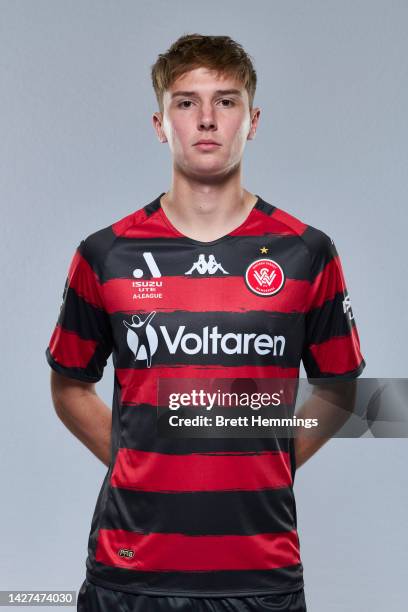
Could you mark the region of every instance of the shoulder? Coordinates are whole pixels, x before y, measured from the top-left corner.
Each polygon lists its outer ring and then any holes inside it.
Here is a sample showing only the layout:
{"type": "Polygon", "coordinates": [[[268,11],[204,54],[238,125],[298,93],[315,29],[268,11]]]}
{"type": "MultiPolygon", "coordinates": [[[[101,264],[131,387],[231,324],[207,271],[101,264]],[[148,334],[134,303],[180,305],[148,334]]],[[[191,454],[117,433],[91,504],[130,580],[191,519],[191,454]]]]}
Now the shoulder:
{"type": "Polygon", "coordinates": [[[286,225],[290,230],[301,238],[310,252],[312,253],[326,247],[333,242],[330,236],[321,229],[310,224],[306,221],[276,206],[275,206],[272,214],[274,218],[284,225],[286,225]]]}
{"type": "Polygon", "coordinates": [[[81,242],[78,248],[80,253],[97,273],[101,279],[103,275],[103,266],[108,254],[119,237],[125,237],[131,229],[137,227],[149,217],[144,207],[119,219],[114,221],[109,225],[99,229],[87,235],[81,242]]]}
{"type": "Polygon", "coordinates": [[[312,279],[318,274],[324,264],[337,255],[336,247],[332,238],[326,232],[319,228],[277,206],[273,206],[271,212],[271,217],[285,228],[287,234],[296,235],[303,245],[309,259],[312,279]]]}

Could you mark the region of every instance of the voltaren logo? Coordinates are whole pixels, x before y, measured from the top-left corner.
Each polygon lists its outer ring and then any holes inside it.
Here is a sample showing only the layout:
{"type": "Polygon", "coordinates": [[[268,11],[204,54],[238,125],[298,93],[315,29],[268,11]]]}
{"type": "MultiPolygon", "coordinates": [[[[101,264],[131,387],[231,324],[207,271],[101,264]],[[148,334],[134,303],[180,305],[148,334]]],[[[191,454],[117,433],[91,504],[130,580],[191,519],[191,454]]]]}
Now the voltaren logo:
{"type": "Polygon", "coordinates": [[[225,274],[230,274],[222,267],[221,263],[217,262],[214,255],[210,254],[207,262],[205,258],[205,254],[200,254],[197,261],[193,265],[185,274],[192,274],[195,270],[200,274],[215,274],[219,270],[225,274]]]}
{"type": "MultiPolygon", "coordinates": [[[[160,325],[159,329],[162,340],[169,353],[173,355],[180,351],[187,355],[204,354],[216,355],[221,353],[229,355],[243,355],[253,353],[264,356],[269,354],[280,357],[284,354],[286,340],[284,336],[278,335],[234,332],[220,333],[217,325],[210,328],[206,326],[202,328],[201,333],[186,332],[186,325],[179,325],[173,337],[171,337],[166,325],[160,325]]],[[[152,312],[142,321],[139,315],[133,315],[131,324],[127,320],[122,320],[127,330],[127,343],[134,356],[134,360],[146,360],[147,367],[151,367],[152,357],[158,349],[158,333],[150,323],[157,312],[152,312]]]]}
{"type": "Polygon", "coordinates": [[[134,355],[135,360],[147,360],[147,367],[151,367],[151,361],[152,355],[156,352],[158,345],[158,338],[155,329],[149,324],[157,312],[153,311],[147,316],[143,322],[137,314],[132,316],[132,324],[125,320],[122,321],[128,330],[127,335],[127,345],[134,355]]]}

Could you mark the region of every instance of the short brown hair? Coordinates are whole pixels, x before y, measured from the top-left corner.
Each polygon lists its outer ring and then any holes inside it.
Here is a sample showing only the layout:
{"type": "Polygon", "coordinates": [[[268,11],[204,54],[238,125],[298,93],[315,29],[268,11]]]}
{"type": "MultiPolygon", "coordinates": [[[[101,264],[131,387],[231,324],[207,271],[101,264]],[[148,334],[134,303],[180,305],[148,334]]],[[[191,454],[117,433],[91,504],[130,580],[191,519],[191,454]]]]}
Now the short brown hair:
{"type": "Polygon", "coordinates": [[[178,77],[192,69],[202,67],[214,70],[219,74],[227,74],[243,84],[248,93],[250,110],[252,108],[255,94],[257,78],[252,59],[246,52],[241,45],[228,36],[210,36],[194,33],[182,35],[174,42],[165,53],[159,55],[157,60],[151,68],[152,83],[160,110],[163,113],[163,94],[178,77]]]}

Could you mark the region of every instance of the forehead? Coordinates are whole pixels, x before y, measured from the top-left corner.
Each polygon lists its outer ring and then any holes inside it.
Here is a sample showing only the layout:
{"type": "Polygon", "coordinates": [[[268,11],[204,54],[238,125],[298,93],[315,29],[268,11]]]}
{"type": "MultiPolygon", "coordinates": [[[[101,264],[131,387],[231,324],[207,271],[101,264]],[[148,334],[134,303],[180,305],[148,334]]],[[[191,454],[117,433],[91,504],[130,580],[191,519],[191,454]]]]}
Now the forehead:
{"type": "Polygon", "coordinates": [[[220,90],[236,90],[238,95],[245,97],[246,90],[242,83],[230,75],[221,73],[202,67],[189,70],[174,81],[164,93],[164,100],[170,101],[177,92],[193,92],[200,96],[211,95],[220,90]]]}

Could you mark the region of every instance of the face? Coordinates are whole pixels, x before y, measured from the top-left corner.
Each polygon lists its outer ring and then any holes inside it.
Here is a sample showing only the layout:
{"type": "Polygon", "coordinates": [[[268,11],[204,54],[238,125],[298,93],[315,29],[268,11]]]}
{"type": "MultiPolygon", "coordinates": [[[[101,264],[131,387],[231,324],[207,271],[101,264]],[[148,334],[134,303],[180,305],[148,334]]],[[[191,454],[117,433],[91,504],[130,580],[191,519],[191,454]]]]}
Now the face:
{"type": "Polygon", "coordinates": [[[248,93],[241,83],[229,76],[219,76],[213,71],[201,67],[187,72],[176,80],[164,94],[163,103],[164,113],[156,112],[153,116],[153,123],[160,142],[168,142],[172,155],[175,168],[187,174],[203,177],[208,176],[220,176],[228,174],[240,165],[246,141],[254,138],[260,114],[260,108],[249,109],[248,93]],[[203,141],[212,141],[213,144],[198,144],[203,141]]]}

